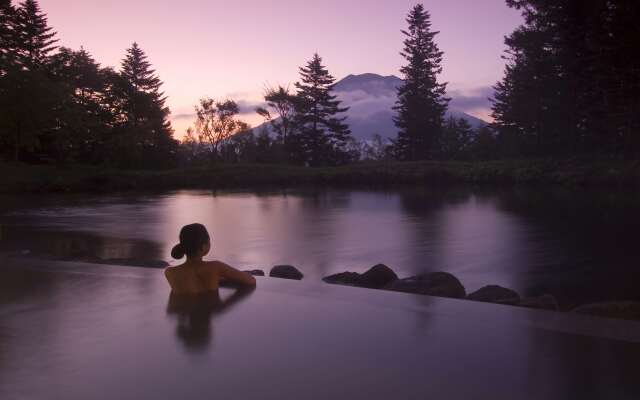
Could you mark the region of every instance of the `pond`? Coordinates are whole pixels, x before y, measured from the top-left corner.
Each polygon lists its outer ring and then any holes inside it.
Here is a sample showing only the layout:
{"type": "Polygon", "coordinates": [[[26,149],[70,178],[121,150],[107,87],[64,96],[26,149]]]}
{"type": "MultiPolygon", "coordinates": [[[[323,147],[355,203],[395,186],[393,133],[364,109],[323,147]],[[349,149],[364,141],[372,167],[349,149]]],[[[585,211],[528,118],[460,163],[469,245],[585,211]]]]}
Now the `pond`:
{"type": "Polygon", "coordinates": [[[560,188],[464,188],[427,188],[383,191],[308,189],[238,192],[181,191],[161,194],[4,196],[0,200],[1,250],[64,259],[105,259],[170,260],[170,250],[177,240],[180,227],[193,221],[205,224],[213,236],[213,250],[210,256],[242,269],[259,268],[267,270],[275,264],[291,264],[299,268],[308,280],[319,280],[326,275],[347,270],[361,272],[378,263],[387,264],[401,277],[434,271],[447,271],[457,276],[469,292],[491,283],[516,289],[523,295],[554,294],[564,308],[595,301],[632,299],[640,300],[640,269],[637,234],[640,230],[640,198],[637,194],[560,188]]]}

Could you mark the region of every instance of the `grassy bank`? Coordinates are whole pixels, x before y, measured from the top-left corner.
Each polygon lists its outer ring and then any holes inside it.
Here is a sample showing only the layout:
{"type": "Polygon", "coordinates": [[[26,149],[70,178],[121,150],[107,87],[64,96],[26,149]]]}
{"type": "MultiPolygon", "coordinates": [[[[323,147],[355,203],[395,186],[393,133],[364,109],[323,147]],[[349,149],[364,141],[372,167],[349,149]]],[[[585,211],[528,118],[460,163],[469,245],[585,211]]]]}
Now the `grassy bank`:
{"type": "Polygon", "coordinates": [[[341,167],[321,168],[309,168],[278,165],[220,165],[211,167],[152,171],[147,170],[131,171],[81,166],[34,166],[19,164],[0,164],[1,172],[0,192],[102,192],[142,190],[251,188],[262,186],[326,185],[333,186],[378,186],[467,183],[482,184],[515,184],[519,183],[544,184],[640,187],[640,161],[600,160],[512,160],[484,162],[458,162],[364,163],[341,167]]]}

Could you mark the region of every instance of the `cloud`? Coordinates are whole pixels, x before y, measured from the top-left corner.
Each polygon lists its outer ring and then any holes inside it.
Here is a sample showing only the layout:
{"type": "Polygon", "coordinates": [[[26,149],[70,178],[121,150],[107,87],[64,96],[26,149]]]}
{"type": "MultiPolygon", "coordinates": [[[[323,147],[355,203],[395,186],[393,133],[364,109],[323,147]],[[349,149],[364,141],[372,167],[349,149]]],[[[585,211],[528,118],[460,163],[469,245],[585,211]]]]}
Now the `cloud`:
{"type": "MultiPolygon", "coordinates": [[[[267,104],[261,101],[240,100],[236,100],[240,111],[240,115],[250,115],[255,114],[256,107],[263,107],[267,104]]],[[[196,120],[196,112],[180,112],[182,113],[173,114],[171,118],[173,121],[196,120]]]]}
{"type": "Polygon", "coordinates": [[[236,103],[238,104],[240,111],[241,114],[251,114],[255,113],[255,109],[259,107],[265,107],[266,103],[263,101],[238,100],[237,100],[236,103]]]}
{"type": "MultiPolygon", "coordinates": [[[[347,113],[351,120],[375,118],[381,112],[391,112],[397,98],[395,90],[390,90],[386,92],[379,92],[374,95],[363,90],[352,90],[350,91],[337,91],[336,94],[343,105],[351,107],[347,113]]],[[[489,99],[494,93],[492,86],[482,86],[470,89],[457,89],[449,90],[447,94],[452,99],[449,105],[451,110],[456,110],[481,117],[486,119],[489,114],[491,106],[489,99]]],[[[240,116],[245,119],[256,116],[255,109],[266,105],[264,101],[254,100],[236,100],[240,110],[240,116]]],[[[196,117],[195,112],[184,112],[173,115],[172,120],[177,121],[194,121],[196,117]]],[[[184,109],[180,111],[189,111],[184,109]]]]}
{"type": "MultiPolygon", "coordinates": [[[[374,115],[382,110],[391,110],[395,103],[397,98],[395,92],[390,92],[384,95],[373,96],[361,90],[356,90],[345,92],[337,92],[338,98],[346,105],[350,106],[349,115],[352,118],[366,118],[374,115]]],[[[452,99],[449,105],[450,109],[458,110],[466,113],[490,110],[491,106],[489,98],[493,96],[494,91],[491,86],[484,86],[466,90],[451,90],[446,94],[452,99]]]]}
{"type": "Polygon", "coordinates": [[[353,90],[355,91],[341,92],[335,92],[341,102],[350,108],[348,112],[350,118],[367,118],[385,110],[391,110],[395,103],[397,98],[395,92],[391,92],[387,95],[373,96],[361,90],[353,90]]]}
{"type": "Polygon", "coordinates": [[[171,118],[173,120],[191,120],[195,119],[196,115],[194,111],[193,113],[181,113],[172,115],[171,118]]]}
{"type": "Polygon", "coordinates": [[[458,90],[451,90],[446,94],[451,98],[450,107],[453,108],[458,109],[464,112],[481,109],[491,109],[491,103],[489,98],[493,96],[495,90],[490,86],[483,86],[466,91],[458,90]]]}

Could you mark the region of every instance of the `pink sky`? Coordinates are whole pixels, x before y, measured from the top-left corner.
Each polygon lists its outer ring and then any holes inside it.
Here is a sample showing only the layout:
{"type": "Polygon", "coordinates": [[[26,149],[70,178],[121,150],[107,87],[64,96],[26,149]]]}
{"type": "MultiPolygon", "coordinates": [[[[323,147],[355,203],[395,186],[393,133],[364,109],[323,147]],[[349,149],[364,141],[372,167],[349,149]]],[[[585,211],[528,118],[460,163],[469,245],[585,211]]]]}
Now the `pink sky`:
{"type": "MultiPolygon", "coordinates": [[[[58,33],[62,45],[76,49],[83,45],[102,65],[117,66],[129,44],[136,40],[146,52],[162,80],[174,116],[192,113],[198,98],[205,96],[257,102],[266,84],[291,83],[297,79],[297,67],[302,65],[317,51],[323,58],[331,73],[339,79],[349,74],[370,72],[386,75],[396,74],[403,61],[399,54],[406,13],[417,2],[401,0],[334,0],[312,1],[274,0],[268,1],[176,0],[40,0],[40,4],[49,17],[49,23],[58,33]]],[[[502,76],[504,61],[500,58],[504,49],[503,38],[522,22],[519,13],[508,8],[503,0],[431,0],[423,3],[430,12],[434,29],[441,31],[436,41],[445,53],[443,80],[450,82],[448,89],[463,93],[470,93],[494,84],[502,76]]],[[[173,124],[178,137],[192,121],[176,117],[173,124]]],[[[468,110],[479,116],[486,116],[486,110],[468,110]]],[[[247,117],[248,122],[255,124],[261,122],[255,116],[247,117]]]]}

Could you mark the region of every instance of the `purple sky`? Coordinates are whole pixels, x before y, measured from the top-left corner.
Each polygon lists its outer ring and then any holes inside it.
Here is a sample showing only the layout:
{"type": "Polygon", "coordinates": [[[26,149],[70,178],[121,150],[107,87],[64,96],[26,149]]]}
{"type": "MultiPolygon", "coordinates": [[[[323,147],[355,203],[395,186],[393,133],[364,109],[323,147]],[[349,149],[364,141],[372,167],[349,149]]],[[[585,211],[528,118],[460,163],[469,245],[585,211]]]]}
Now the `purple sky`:
{"type": "MultiPolygon", "coordinates": [[[[339,79],[349,74],[371,72],[385,75],[396,74],[403,61],[398,54],[402,47],[401,29],[405,27],[406,12],[417,2],[401,0],[343,0],[305,1],[283,0],[226,1],[220,0],[39,0],[63,45],[73,48],[86,47],[102,65],[117,66],[130,43],[136,40],[146,52],[161,78],[174,116],[174,125],[178,137],[192,121],[179,116],[192,113],[198,98],[205,96],[219,98],[226,97],[249,102],[258,102],[265,84],[292,83],[297,79],[297,67],[304,64],[316,51],[322,56],[331,73],[339,79]]],[[[482,93],[502,76],[504,63],[501,57],[504,48],[503,37],[511,32],[521,21],[519,13],[508,8],[502,0],[430,0],[423,3],[430,12],[434,29],[441,31],[436,41],[445,53],[443,80],[450,82],[449,90],[456,94],[471,95],[482,93]]],[[[468,112],[485,118],[486,110],[469,107],[468,112]]],[[[259,118],[244,118],[254,124],[259,123],[259,118]]]]}

